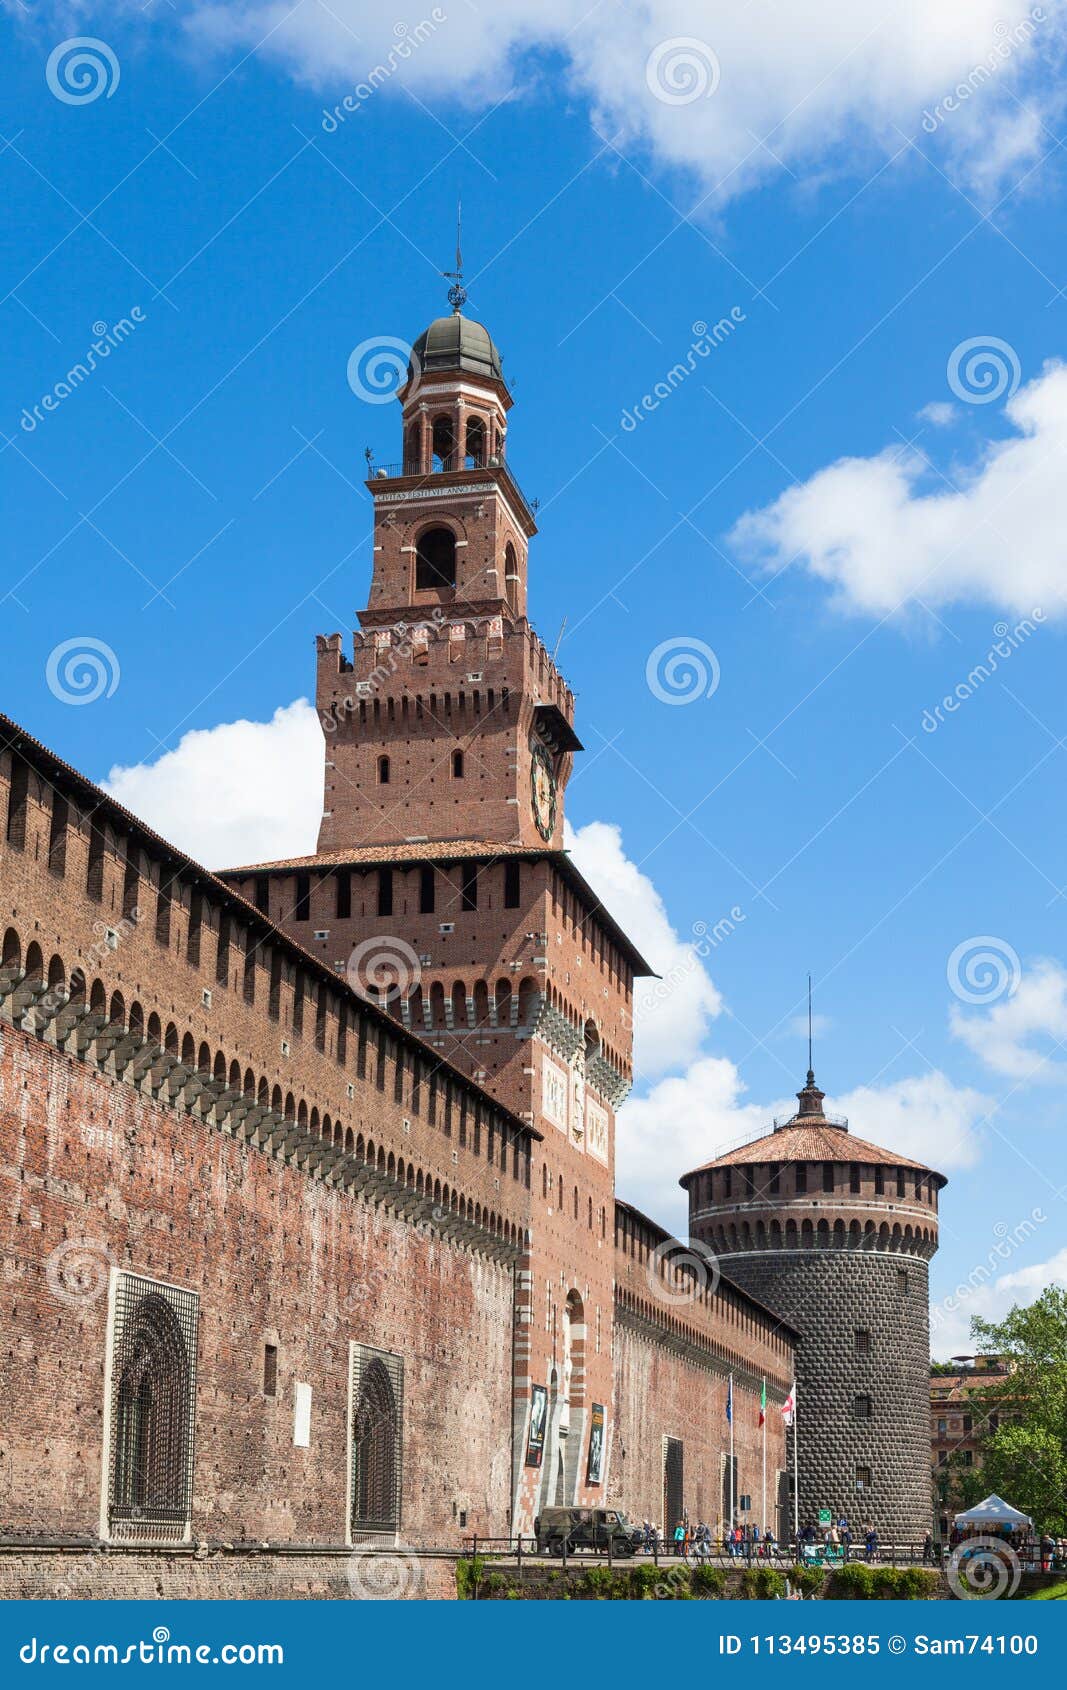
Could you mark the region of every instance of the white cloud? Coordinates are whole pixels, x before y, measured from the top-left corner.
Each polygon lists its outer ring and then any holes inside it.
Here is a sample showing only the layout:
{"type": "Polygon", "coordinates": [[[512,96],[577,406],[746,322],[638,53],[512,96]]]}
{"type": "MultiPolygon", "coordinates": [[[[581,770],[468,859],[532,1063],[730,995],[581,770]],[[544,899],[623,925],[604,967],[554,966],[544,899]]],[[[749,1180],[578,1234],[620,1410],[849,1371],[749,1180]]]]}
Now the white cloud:
{"type": "MultiPolygon", "coordinates": [[[[734,1062],[703,1050],[712,1021],[723,1011],[723,1000],[704,963],[709,941],[688,941],[676,933],[656,886],[625,853],[620,828],[598,820],[566,833],[575,863],[662,977],[637,993],[635,1040],[639,1090],[651,1076],[666,1075],[621,1111],[618,1130],[619,1192],[683,1237],[687,1229],[686,1206],[677,1178],[796,1107],[792,1094],[763,1104],[747,1100],[745,1085],[734,1062]]],[[[106,790],[166,837],[209,866],[223,867],[311,852],[321,807],[323,742],[316,714],[306,699],[278,709],[269,722],[238,721],[186,734],[176,749],[151,764],[111,769],[106,790]]],[[[949,1171],[976,1159],[976,1127],[988,1105],[979,1092],[955,1087],[942,1073],[933,1073],[880,1087],[859,1087],[829,1106],[850,1115],[856,1134],[949,1171]]]]}
{"type": "Polygon", "coordinates": [[[936,1070],[879,1087],[859,1086],[827,1106],[848,1116],[855,1135],[946,1172],[974,1164],[980,1151],[979,1128],[993,1101],[975,1089],[955,1086],[942,1072],[936,1070]]]}
{"type": "Polygon", "coordinates": [[[1004,406],[1013,431],[1008,439],[989,439],[975,463],[950,467],[952,486],[933,473],[925,458],[907,450],[888,449],[870,458],[843,458],[782,494],[770,507],[743,516],[730,536],[740,551],[772,569],[798,562],[835,589],[836,604],[848,610],[883,615],[920,598],[930,605],[974,601],[1025,616],[1040,608],[1049,618],[1067,611],[1067,581],[1063,569],[1063,536],[1067,521],[1067,367],[1053,362],[1004,406]]]}
{"type": "Polygon", "coordinates": [[[1013,1225],[999,1223],[989,1249],[979,1254],[974,1263],[953,1283],[946,1285],[934,1262],[938,1295],[931,1303],[931,1354],[939,1360],[974,1353],[974,1342],[971,1335],[971,1319],[976,1316],[994,1323],[1004,1318],[1013,1306],[1029,1306],[1053,1283],[1067,1286],[1067,1246],[1047,1260],[998,1274],[996,1269],[1031,1239],[1047,1218],[1039,1207],[1013,1225]]]}
{"type": "MultiPolygon", "coordinates": [[[[372,79],[386,99],[407,86],[425,98],[445,93],[485,105],[514,87],[540,81],[556,101],[573,91],[587,101],[598,128],[693,174],[719,202],[789,169],[818,178],[829,169],[866,171],[906,136],[958,166],[975,189],[992,194],[1008,175],[1014,181],[1048,144],[1039,126],[1061,107],[1056,78],[1064,32],[1062,0],[951,0],[797,0],[749,0],[745,5],[708,7],[705,0],[611,0],[593,7],[585,0],[499,0],[481,7],[426,0],[402,23],[373,0],[177,0],[187,41],[200,52],[247,52],[278,61],[329,107],[372,79]]],[[[154,11],[147,25],[172,30],[175,10],[154,11]]],[[[125,10],[143,21],[143,0],[125,0],[125,10]]],[[[47,8],[70,19],[71,5],[47,8]]],[[[344,121],[359,124],[365,115],[355,110],[344,121]]]]}
{"type": "MultiPolygon", "coordinates": [[[[630,1099],[620,1113],[617,1130],[617,1182],[619,1194],[683,1239],[688,1236],[687,1199],[678,1184],[679,1177],[710,1160],[741,1139],[752,1136],[769,1127],[774,1111],[744,1100],[745,1088],[734,1062],[722,1057],[702,1056],[682,1074],[664,1078],[644,1096],[630,1099]]],[[[776,1106],[779,1113],[789,1113],[790,1105],[783,1102],[776,1106]]]]}
{"type": "Polygon", "coordinates": [[[948,426],[955,420],[957,413],[956,407],[951,403],[943,401],[931,401],[918,412],[918,417],[934,426],[939,428],[948,426]]]}
{"type": "Polygon", "coordinates": [[[620,827],[596,820],[576,830],[567,825],[565,841],[577,867],[604,901],[605,907],[626,932],[661,979],[637,981],[635,988],[635,1072],[646,1079],[692,1061],[702,1045],[710,1023],[722,1010],[722,998],[705,967],[696,941],[680,938],[669,920],[664,903],[654,884],[624,852],[620,827]]]}
{"type": "MultiPolygon", "coordinates": [[[[679,1176],[715,1158],[733,1145],[769,1130],[775,1116],[791,1115],[797,1104],[792,1094],[764,1104],[746,1101],[746,1088],[734,1063],[726,1058],[700,1057],[684,1073],[663,1079],[645,1095],[629,1100],[619,1116],[617,1154],[620,1194],[682,1237],[687,1235],[686,1199],[676,1184],[679,1176]]],[[[854,1135],[947,1172],[973,1164],[979,1153],[978,1129],[991,1104],[979,1091],[954,1085],[943,1073],[936,1071],[881,1086],[861,1086],[826,1103],[827,1112],[847,1115],[854,1135]]]]}
{"type": "Polygon", "coordinates": [[[115,799],[197,860],[214,869],[313,852],[322,805],[324,753],[322,731],[313,708],[304,698],[277,710],[270,722],[237,721],[185,734],[176,748],[152,763],[112,768],[103,786],[115,799]]]}
{"type": "Polygon", "coordinates": [[[1067,1063],[1067,1051],[1055,1047],[1067,1043],[1067,969],[1055,959],[1039,959],[1027,965],[1013,994],[986,1008],[971,1011],[953,1003],[950,1013],[951,1031],[994,1072],[1019,1080],[1062,1081],[1067,1063]]]}

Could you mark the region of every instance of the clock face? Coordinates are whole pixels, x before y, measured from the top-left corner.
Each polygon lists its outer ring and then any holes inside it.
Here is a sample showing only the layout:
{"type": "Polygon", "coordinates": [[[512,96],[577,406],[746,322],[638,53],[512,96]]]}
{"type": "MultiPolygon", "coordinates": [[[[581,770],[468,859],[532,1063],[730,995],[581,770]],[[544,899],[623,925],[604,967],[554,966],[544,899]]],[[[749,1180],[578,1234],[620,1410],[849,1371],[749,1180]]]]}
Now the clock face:
{"type": "Polygon", "coordinates": [[[533,750],[531,767],[532,811],[539,833],[547,842],[554,832],[556,812],[556,780],[549,755],[543,745],[537,744],[533,750]]]}

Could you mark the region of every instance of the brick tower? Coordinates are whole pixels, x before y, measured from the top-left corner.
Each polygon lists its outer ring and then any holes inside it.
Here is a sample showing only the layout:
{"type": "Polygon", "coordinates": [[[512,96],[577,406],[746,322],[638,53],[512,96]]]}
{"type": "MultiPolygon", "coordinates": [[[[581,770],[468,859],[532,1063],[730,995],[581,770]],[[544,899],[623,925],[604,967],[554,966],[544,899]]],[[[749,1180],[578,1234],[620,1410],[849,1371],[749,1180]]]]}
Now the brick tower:
{"type": "MultiPolygon", "coordinates": [[[[844,1119],[825,1115],[823,1095],[809,1069],[797,1112],[762,1135],[681,1178],[689,1198],[690,1234],[714,1250],[728,1276],[786,1318],[801,1334],[798,1356],[799,1522],[816,1521],[820,1507],[847,1517],[855,1531],[872,1522],[884,1543],[919,1542],[930,1528],[928,1263],[938,1245],[938,1192],[946,1183],[942,1174],[855,1137],[844,1119]]],[[[783,1495],[780,1515],[792,1524],[792,1508],[783,1495]]]]}
{"type": "MultiPolygon", "coordinates": [[[[577,751],[573,695],[526,617],[528,546],[536,531],[533,513],[509,466],[506,433],[511,400],[498,351],[484,327],[463,314],[463,288],[455,288],[452,314],[434,321],[414,343],[407,379],[399,394],[403,445],[399,462],[373,468],[366,484],[374,506],[374,558],[369,597],[348,658],[340,633],[318,639],[317,706],[326,741],[325,799],[316,855],[230,871],[226,878],[301,941],[526,1120],[539,1135],[530,1175],[528,1248],[517,1270],[512,1463],[513,1529],[527,1531],[546,1502],[604,1499],[610,1489],[615,1113],[630,1087],[632,980],[651,971],[562,850],[564,791],[577,751]]],[[[506,1155],[506,1146],[480,1143],[473,1123],[452,1154],[506,1155]]]]}

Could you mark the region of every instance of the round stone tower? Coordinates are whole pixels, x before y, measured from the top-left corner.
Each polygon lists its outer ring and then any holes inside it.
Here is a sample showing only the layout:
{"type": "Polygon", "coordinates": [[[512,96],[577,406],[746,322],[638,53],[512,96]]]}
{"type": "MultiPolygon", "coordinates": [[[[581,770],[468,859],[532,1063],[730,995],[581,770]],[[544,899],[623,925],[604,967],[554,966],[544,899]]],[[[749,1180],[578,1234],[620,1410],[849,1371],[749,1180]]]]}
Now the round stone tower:
{"type": "MultiPolygon", "coordinates": [[[[929,1403],[928,1262],[937,1247],[937,1204],[944,1177],[923,1165],[855,1137],[844,1119],[827,1116],[810,1068],[796,1113],[756,1140],[743,1144],[681,1178],[689,1197],[690,1235],[716,1253],[726,1274],[798,1328],[797,1395],[800,1524],[817,1523],[820,1508],[847,1518],[855,1536],[873,1524],[883,1544],[921,1541],[931,1524],[929,1403]]],[[[782,1479],[779,1519],[783,1530],[792,1531],[791,1477],[782,1479]]]]}

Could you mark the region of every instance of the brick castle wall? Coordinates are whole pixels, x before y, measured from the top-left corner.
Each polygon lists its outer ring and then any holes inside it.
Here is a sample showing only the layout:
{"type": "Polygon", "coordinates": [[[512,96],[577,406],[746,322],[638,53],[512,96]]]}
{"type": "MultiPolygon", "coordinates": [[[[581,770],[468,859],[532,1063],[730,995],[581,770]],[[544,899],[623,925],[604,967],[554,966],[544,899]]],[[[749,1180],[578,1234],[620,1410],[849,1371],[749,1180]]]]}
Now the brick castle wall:
{"type": "Polygon", "coordinates": [[[18,1030],[0,1024],[0,1251],[4,1264],[0,1324],[8,1336],[0,1363],[3,1529],[7,1534],[97,1536],[100,1505],[108,1267],[114,1265],[199,1292],[200,1316],[192,1518],[194,1538],[240,1542],[345,1542],[349,1340],[402,1355],[405,1398],[401,1538],[414,1544],[458,1544],[460,1509],[472,1530],[497,1536],[508,1531],[512,1289],[510,1269],[245,1145],[191,1115],[181,1116],[18,1030]],[[294,1386],[299,1379],[312,1389],[310,1447],[294,1447],[294,1386]],[[61,1266],[72,1240],[90,1273],[85,1290],[64,1286],[61,1266]],[[263,1394],[266,1343],[278,1347],[277,1395],[263,1394]]]}

